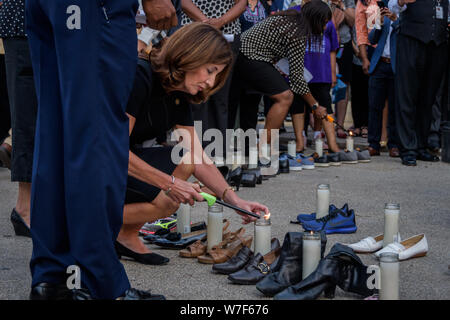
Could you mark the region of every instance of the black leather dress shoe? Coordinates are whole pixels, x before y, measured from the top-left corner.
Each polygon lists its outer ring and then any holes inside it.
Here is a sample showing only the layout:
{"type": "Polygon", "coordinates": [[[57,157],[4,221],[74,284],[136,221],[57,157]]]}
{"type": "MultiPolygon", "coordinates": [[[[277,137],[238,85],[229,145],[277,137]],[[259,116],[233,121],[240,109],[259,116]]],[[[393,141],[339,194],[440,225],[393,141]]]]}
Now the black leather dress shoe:
{"type": "Polygon", "coordinates": [[[29,300],[72,300],[72,291],[67,288],[66,284],[56,284],[44,283],[40,283],[31,289],[29,300]]]}
{"type": "Polygon", "coordinates": [[[157,295],[153,294],[152,295],[150,291],[144,291],[132,288],[131,288],[126,291],[124,295],[116,299],[117,300],[166,300],[164,296],[162,295],[157,295]]]}
{"type": "Polygon", "coordinates": [[[425,161],[430,162],[437,162],[440,160],[439,157],[432,154],[427,151],[419,151],[417,156],[417,160],[425,161]]]}
{"type": "Polygon", "coordinates": [[[417,165],[416,161],[416,157],[411,155],[407,155],[409,156],[402,156],[402,164],[408,166],[415,166],[417,165]]]}
{"type": "Polygon", "coordinates": [[[263,179],[260,168],[255,168],[253,169],[247,169],[243,170],[243,174],[248,174],[246,173],[253,174],[256,176],[256,184],[262,184],[263,179]]]}
{"type": "Polygon", "coordinates": [[[115,243],[115,247],[117,255],[118,255],[119,259],[123,256],[125,256],[131,258],[140,263],[148,265],[160,265],[168,263],[170,260],[167,258],[158,254],[154,253],[140,254],[133,251],[124,246],[117,241],[115,243]]]}
{"type": "Polygon", "coordinates": [[[227,261],[223,263],[214,264],[212,268],[215,272],[222,274],[228,275],[237,271],[244,267],[249,261],[253,256],[253,252],[247,246],[243,246],[237,254],[227,261]]]}
{"type": "MultiPolygon", "coordinates": [[[[227,261],[228,262],[213,265],[212,269],[218,273],[228,275],[238,271],[245,267],[247,265],[251,258],[253,258],[254,254],[247,246],[244,246],[237,254],[227,261]]],[[[275,250],[275,249],[280,247],[280,241],[276,238],[271,239],[271,250],[275,250]]]]}
{"type": "Polygon", "coordinates": [[[11,213],[11,217],[10,218],[16,235],[19,236],[31,237],[31,234],[30,229],[26,224],[22,218],[17,212],[14,208],[11,213]]]}
{"type": "MultiPolygon", "coordinates": [[[[115,300],[166,300],[163,295],[155,295],[148,291],[144,291],[132,288],[130,288],[121,296],[115,300]]],[[[93,299],[88,290],[84,289],[77,290],[73,290],[72,299],[75,300],[93,300],[93,299]]]]}
{"type": "Polygon", "coordinates": [[[262,256],[260,253],[258,253],[252,257],[246,266],[242,269],[229,275],[228,278],[230,281],[236,284],[247,285],[253,285],[255,284],[266,276],[271,273],[273,269],[276,269],[280,259],[281,247],[279,247],[262,256]]]}

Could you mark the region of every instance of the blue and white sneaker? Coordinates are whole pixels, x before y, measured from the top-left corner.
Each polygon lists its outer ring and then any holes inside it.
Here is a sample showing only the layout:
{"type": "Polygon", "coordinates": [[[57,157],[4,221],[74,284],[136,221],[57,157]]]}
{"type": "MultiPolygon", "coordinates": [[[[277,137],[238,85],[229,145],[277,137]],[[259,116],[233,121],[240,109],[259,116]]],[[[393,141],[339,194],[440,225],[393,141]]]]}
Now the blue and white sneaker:
{"type": "Polygon", "coordinates": [[[286,156],[289,162],[289,166],[290,170],[295,171],[300,171],[303,169],[303,165],[301,159],[300,160],[291,156],[292,155],[286,154],[286,156]]]}
{"type": "Polygon", "coordinates": [[[303,224],[303,228],[307,231],[313,231],[318,232],[324,230],[328,234],[332,234],[339,233],[343,234],[354,233],[357,229],[355,219],[355,215],[353,209],[346,213],[339,209],[333,211],[327,216],[324,217],[317,220],[305,221],[303,224]]]}
{"type": "Polygon", "coordinates": [[[296,156],[297,162],[299,158],[300,160],[301,158],[301,162],[303,169],[310,170],[315,168],[315,164],[314,159],[312,156],[305,156],[305,155],[301,153],[297,153],[296,156]]]}
{"type": "MultiPolygon", "coordinates": [[[[303,224],[304,222],[311,221],[316,219],[316,212],[309,214],[302,214],[302,213],[297,216],[297,220],[298,220],[300,224],[303,224]]],[[[335,205],[331,204],[329,207],[329,214],[334,211],[337,210],[339,210],[335,205]]],[[[348,204],[346,203],[340,210],[341,210],[346,213],[348,212],[348,204]]]]}

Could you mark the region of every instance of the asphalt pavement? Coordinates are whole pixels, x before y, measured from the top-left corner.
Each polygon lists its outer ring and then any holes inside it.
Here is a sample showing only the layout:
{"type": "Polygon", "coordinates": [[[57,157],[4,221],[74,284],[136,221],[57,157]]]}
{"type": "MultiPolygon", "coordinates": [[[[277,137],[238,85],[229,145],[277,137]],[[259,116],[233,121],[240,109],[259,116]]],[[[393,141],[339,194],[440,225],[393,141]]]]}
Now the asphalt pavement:
{"type": "MultiPolygon", "coordinates": [[[[346,203],[356,212],[357,232],[353,234],[328,236],[327,253],[335,243],[352,243],[367,237],[383,233],[384,219],[383,209],[386,202],[397,202],[401,204],[400,232],[403,239],[422,233],[427,237],[429,248],[428,256],[400,262],[400,299],[450,299],[450,276],[449,272],[450,258],[450,164],[418,162],[418,167],[406,167],[401,165],[400,160],[389,158],[385,153],[366,164],[358,164],[293,172],[275,177],[254,188],[240,188],[239,197],[260,202],[268,206],[272,214],[272,235],[282,242],[286,233],[290,231],[302,231],[301,226],[289,223],[301,212],[309,213],[315,210],[315,189],[318,183],[328,183],[331,187],[331,203],[340,207],[346,203]]],[[[122,260],[132,285],[140,289],[150,289],[155,293],[163,294],[168,299],[190,299],[197,300],[216,299],[232,300],[265,299],[254,286],[232,285],[224,275],[213,274],[210,265],[199,264],[195,259],[179,258],[177,250],[168,250],[149,245],[152,250],[170,258],[170,262],[163,266],[147,266],[128,260],[122,260]]],[[[0,299],[27,299],[29,293],[31,280],[29,265],[32,248],[31,239],[15,236],[9,217],[17,197],[17,184],[10,182],[9,170],[0,168],[0,299]]],[[[196,204],[192,212],[192,222],[208,220],[206,203],[196,204]]],[[[224,209],[224,217],[231,221],[230,231],[240,228],[240,217],[229,209],[224,209]]],[[[361,299],[356,295],[345,293],[338,288],[335,299],[361,299]]],[[[371,255],[359,255],[366,265],[378,264],[377,260],[371,255]]],[[[253,226],[249,225],[245,229],[248,235],[253,234],[253,226]]]]}

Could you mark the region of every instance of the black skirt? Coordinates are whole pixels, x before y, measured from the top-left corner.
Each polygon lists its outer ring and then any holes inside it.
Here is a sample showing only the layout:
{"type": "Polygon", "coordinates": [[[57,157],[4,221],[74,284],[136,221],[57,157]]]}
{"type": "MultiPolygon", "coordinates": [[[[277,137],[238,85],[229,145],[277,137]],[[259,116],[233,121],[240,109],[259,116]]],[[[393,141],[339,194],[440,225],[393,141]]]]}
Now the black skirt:
{"type": "MultiPolygon", "coordinates": [[[[133,152],[141,159],[151,166],[171,176],[177,166],[172,160],[171,156],[173,147],[152,147],[150,148],[142,148],[134,149],[133,152]]],[[[153,186],[133,177],[128,176],[127,189],[125,201],[125,204],[148,202],[152,202],[157,197],[161,190],[157,187],[153,186]]]]}

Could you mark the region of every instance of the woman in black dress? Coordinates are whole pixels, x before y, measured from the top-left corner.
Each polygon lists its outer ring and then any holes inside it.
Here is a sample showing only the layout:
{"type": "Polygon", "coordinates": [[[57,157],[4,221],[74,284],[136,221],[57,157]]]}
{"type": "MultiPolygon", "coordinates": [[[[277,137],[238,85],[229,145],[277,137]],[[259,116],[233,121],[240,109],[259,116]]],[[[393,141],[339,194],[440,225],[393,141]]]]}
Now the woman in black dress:
{"type": "MultiPolygon", "coordinates": [[[[192,175],[223,200],[250,211],[268,213],[268,208],[258,203],[241,200],[227,183],[219,171],[204,152],[193,126],[191,103],[198,103],[204,101],[222,87],[229,73],[232,62],[232,54],[230,46],[220,32],[212,26],[202,23],[194,23],[183,27],[166,39],[160,49],[153,49],[149,61],[140,59],[137,70],[134,87],[131,94],[127,110],[130,121],[130,152],[128,185],[124,211],[124,221],[116,245],[122,256],[131,249],[133,258],[142,263],[149,264],[164,264],[169,260],[152,252],[138,239],[138,231],[145,222],[152,221],[169,216],[176,211],[180,203],[193,204],[195,200],[202,201],[199,185],[185,181],[192,175]],[[187,151],[179,164],[175,159],[178,153],[174,148],[165,146],[147,147],[172,128],[182,129],[183,137],[182,146],[187,151]]],[[[243,214],[243,223],[248,223],[254,220],[243,214]]]]}

